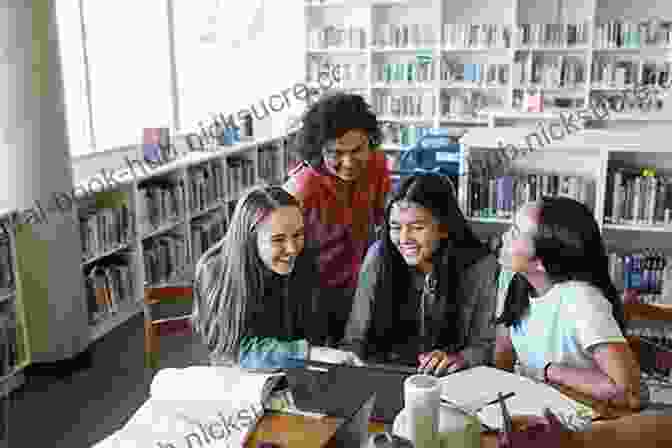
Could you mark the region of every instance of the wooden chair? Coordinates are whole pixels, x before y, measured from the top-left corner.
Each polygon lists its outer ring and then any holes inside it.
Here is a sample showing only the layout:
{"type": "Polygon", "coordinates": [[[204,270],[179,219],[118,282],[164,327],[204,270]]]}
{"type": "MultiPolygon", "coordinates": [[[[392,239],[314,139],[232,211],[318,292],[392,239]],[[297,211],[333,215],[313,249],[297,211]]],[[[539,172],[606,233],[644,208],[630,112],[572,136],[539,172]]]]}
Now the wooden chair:
{"type": "Polygon", "coordinates": [[[175,286],[146,288],[144,296],[145,336],[145,367],[156,369],[158,366],[159,337],[169,335],[190,335],[192,330],[190,321],[193,303],[193,291],[191,286],[175,286]]]}

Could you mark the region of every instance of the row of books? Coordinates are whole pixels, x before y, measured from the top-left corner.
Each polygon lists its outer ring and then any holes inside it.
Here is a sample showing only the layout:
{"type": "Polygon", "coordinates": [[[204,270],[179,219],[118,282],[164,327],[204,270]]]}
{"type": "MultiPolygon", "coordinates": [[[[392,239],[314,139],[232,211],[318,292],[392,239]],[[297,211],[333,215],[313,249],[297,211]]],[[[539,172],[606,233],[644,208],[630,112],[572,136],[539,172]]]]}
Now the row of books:
{"type": "Polygon", "coordinates": [[[450,48],[511,48],[511,26],[499,24],[443,24],[444,42],[445,47],[450,48]]]}
{"type": "Polygon", "coordinates": [[[259,178],[270,184],[277,184],[283,181],[282,163],[281,156],[282,154],[281,149],[277,143],[270,143],[259,147],[258,156],[258,172],[259,178]]]}
{"type": "Polygon", "coordinates": [[[143,249],[143,258],[145,273],[145,283],[148,285],[154,285],[176,281],[183,279],[187,270],[188,257],[187,256],[187,248],[183,235],[176,233],[168,233],[151,239],[147,241],[146,245],[143,249]]]}
{"type": "Polygon", "coordinates": [[[373,46],[381,48],[391,47],[394,48],[405,48],[409,47],[413,48],[433,46],[437,41],[433,24],[415,24],[380,24],[374,27],[373,46]]]}
{"type": "Polygon", "coordinates": [[[586,64],[584,60],[578,57],[563,55],[541,55],[537,54],[532,57],[528,54],[514,63],[513,71],[514,75],[513,80],[521,85],[532,85],[548,88],[571,87],[579,87],[586,84],[586,64]]]}
{"type": "Polygon", "coordinates": [[[430,117],[434,115],[435,111],[435,96],[431,93],[426,92],[419,94],[392,94],[385,92],[378,92],[374,96],[373,107],[377,114],[406,117],[430,117]]]}
{"type": "Polygon", "coordinates": [[[100,264],[93,267],[85,278],[85,285],[89,317],[90,324],[95,324],[118,312],[121,307],[126,303],[137,300],[134,283],[133,272],[127,264],[119,263],[110,263],[104,265],[100,264]]]}
{"type": "Polygon", "coordinates": [[[499,85],[504,85],[508,83],[509,77],[509,64],[473,63],[462,63],[443,57],[441,63],[440,77],[441,81],[454,82],[464,82],[476,84],[499,85]]]}
{"type": "Polygon", "coordinates": [[[595,184],[593,180],[576,176],[546,175],[528,174],[530,175],[503,176],[495,178],[484,176],[469,183],[467,215],[474,217],[491,218],[511,218],[517,209],[526,202],[537,200],[543,196],[553,197],[558,196],[569,197],[586,204],[593,211],[595,202],[595,184]]]}
{"type": "Polygon", "coordinates": [[[606,222],[616,224],[620,223],[629,224],[659,225],[661,224],[668,225],[672,224],[672,178],[660,176],[642,175],[638,172],[616,169],[609,172],[606,186],[605,205],[606,222]]]}
{"type": "Polygon", "coordinates": [[[589,23],[570,23],[566,24],[560,23],[546,23],[544,24],[522,24],[518,26],[517,41],[517,46],[565,47],[569,47],[581,45],[587,45],[589,23]]]}
{"type": "Polygon", "coordinates": [[[322,85],[326,86],[335,81],[348,82],[357,81],[363,83],[367,82],[368,78],[368,64],[364,63],[339,63],[333,62],[332,57],[328,55],[315,54],[310,56],[308,64],[307,80],[310,82],[320,82],[322,85]]]}
{"type": "Polygon", "coordinates": [[[191,232],[192,258],[196,263],[207,250],[223,238],[227,229],[226,209],[222,209],[207,215],[192,223],[191,232]]]}
{"type": "Polygon", "coordinates": [[[141,234],[147,233],[150,229],[154,229],[170,221],[174,221],[184,217],[186,206],[186,192],[183,178],[174,182],[166,180],[164,181],[153,181],[152,183],[140,186],[140,190],[139,199],[141,203],[140,210],[138,214],[139,224],[141,228],[141,234]]]}
{"type": "Polygon", "coordinates": [[[450,94],[446,91],[442,91],[439,105],[442,116],[465,116],[472,115],[489,106],[493,106],[501,102],[500,98],[487,92],[475,91],[471,91],[461,92],[457,94],[450,94]]]}
{"type": "Polygon", "coordinates": [[[0,296],[2,296],[14,289],[14,275],[13,258],[11,248],[11,241],[9,231],[5,225],[1,225],[0,228],[0,296]]]}
{"type": "Polygon", "coordinates": [[[374,67],[375,82],[384,83],[406,83],[429,82],[434,81],[434,66],[432,62],[426,63],[418,63],[414,59],[403,63],[389,63],[375,64],[374,67]]]}
{"type": "Polygon", "coordinates": [[[633,60],[628,58],[614,56],[600,55],[595,58],[592,67],[592,81],[595,86],[619,87],[624,88],[627,86],[633,87],[636,85],[646,85],[652,87],[658,86],[667,87],[672,77],[672,63],[664,61],[633,60]]]}
{"type": "Polygon", "coordinates": [[[229,157],[227,160],[228,169],[227,170],[227,186],[228,190],[231,194],[236,195],[256,184],[256,180],[254,162],[243,157],[229,157]]]}
{"type": "Polygon", "coordinates": [[[309,44],[309,48],[314,49],[345,48],[361,49],[366,48],[367,44],[366,37],[366,31],[363,27],[343,26],[329,26],[324,28],[317,28],[309,30],[308,34],[309,44]]]}
{"type": "Polygon", "coordinates": [[[83,251],[83,259],[85,260],[121,246],[132,242],[135,236],[134,229],[135,229],[134,216],[129,210],[128,206],[124,204],[117,208],[88,209],[87,212],[80,216],[80,233],[83,251]]]}
{"type": "Polygon", "coordinates": [[[189,205],[192,213],[203,211],[210,207],[219,200],[222,200],[225,196],[224,186],[225,170],[221,163],[206,163],[190,168],[189,185],[189,205]]]}
{"type": "Polygon", "coordinates": [[[10,374],[15,368],[18,363],[17,334],[16,316],[14,312],[10,311],[0,315],[0,377],[10,374]]]}
{"type": "Polygon", "coordinates": [[[653,327],[633,327],[628,328],[628,334],[645,338],[650,340],[665,347],[672,348],[672,329],[659,326],[653,327]]]}
{"type": "Polygon", "coordinates": [[[382,122],[381,126],[383,141],[383,145],[401,145],[403,146],[412,145],[430,131],[431,127],[427,127],[401,124],[396,122],[382,122]]]}
{"type": "Polygon", "coordinates": [[[646,249],[640,252],[628,254],[609,253],[609,266],[611,277],[617,289],[621,290],[628,289],[632,289],[642,294],[659,294],[663,291],[666,280],[672,283],[672,258],[657,250],[651,249],[646,249]]]}
{"type": "Polygon", "coordinates": [[[625,20],[614,20],[597,26],[595,32],[595,46],[598,48],[638,48],[650,46],[654,46],[663,47],[672,45],[672,27],[670,23],[656,23],[651,21],[639,23],[625,20]]]}

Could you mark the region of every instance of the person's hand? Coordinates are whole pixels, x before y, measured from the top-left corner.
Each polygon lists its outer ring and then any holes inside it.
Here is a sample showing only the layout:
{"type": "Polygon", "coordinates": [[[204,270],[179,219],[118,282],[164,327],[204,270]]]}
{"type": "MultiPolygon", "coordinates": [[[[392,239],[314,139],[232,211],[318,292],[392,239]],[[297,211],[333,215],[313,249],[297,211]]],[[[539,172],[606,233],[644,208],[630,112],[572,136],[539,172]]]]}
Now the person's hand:
{"type": "Polygon", "coordinates": [[[451,354],[437,350],[427,353],[423,353],[418,356],[419,365],[417,372],[430,375],[441,376],[452,373],[465,367],[466,362],[460,353],[455,353],[451,354]]]}
{"type": "Polygon", "coordinates": [[[357,366],[363,366],[365,365],[355,353],[348,351],[340,350],[322,346],[310,347],[309,359],[320,362],[335,364],[343,364],[357,366]]]}
{"type": "Polygon", "coordinates": [[[572,432],[564,426],[556,416],[547,409],[544,412],[546,417],[534,416],[512,416],[513,433],[507,434],[500,431],[497,436],[498,448],[535,448],[539,446],[546,448],[559,448],[567,445],[571,436],[572,432]]]}

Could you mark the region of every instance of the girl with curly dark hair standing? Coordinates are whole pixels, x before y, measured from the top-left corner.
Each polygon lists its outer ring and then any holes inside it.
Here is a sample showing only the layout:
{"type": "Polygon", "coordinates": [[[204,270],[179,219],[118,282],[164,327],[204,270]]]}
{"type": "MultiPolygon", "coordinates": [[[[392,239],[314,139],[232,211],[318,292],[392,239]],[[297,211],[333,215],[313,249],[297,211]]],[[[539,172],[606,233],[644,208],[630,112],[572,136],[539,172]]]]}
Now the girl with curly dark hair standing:
{"type": "Polygon", "coordinates": [[[302,127],[299,133],[297,152],[302,162],[289,175],[285,188],[300,201],[304,209],[307,243],[314,246],[319,253],[320,307],[318,314],[323,323],[323,336],[329,345],[338,343],[342,339],[345,325],[350,313],[359,270],[368,246],[375,238],[375,228],[383,223],[385,197],[391,188],[390,176],[385,155],[376,149],[381,140],[381,133],[376,116],[361,96],[338,92],[325,96],[312,105],[303,116],[302,127]]]}

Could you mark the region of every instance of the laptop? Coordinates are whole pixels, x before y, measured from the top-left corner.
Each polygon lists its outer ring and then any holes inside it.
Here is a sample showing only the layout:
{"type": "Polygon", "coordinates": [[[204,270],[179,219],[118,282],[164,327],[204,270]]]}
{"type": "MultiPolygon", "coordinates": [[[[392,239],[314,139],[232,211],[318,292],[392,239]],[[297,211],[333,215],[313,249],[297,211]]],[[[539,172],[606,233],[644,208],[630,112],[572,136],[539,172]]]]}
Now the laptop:
{"type": "Polygon", "coordinates": [[[368,364],[364,367],[328,364],[310,361],[305,369],[286,369],[286,377],[297,409],[304,412],[319,413],[337,417],[350,418],[360,409],[368,398],[375,394],[375,401],[369,417],[373,420],[391,424],[403,407],[403,382],[409,376],[416,373],[416,369],[392,364],[368,364]]]}

